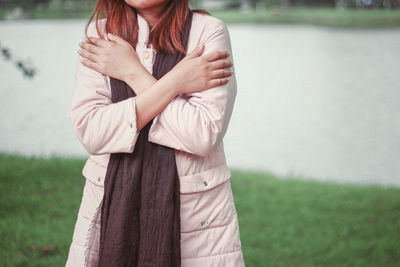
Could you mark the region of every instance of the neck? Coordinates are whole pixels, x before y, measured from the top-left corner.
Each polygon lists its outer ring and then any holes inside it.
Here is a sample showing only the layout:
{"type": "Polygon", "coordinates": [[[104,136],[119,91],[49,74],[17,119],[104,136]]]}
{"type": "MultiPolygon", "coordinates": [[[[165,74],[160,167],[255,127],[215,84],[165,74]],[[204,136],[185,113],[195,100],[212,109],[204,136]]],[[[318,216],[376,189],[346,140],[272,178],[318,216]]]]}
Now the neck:
{"type": "Polygon", "coordinates": [[[160,14],[162,9],[164,5],[161,4],[159,5],[144,9],[137,9],[137,11],[147,22],[150,28],[150,30],[153,28],[158,19],[159,14],[160,14]]]}

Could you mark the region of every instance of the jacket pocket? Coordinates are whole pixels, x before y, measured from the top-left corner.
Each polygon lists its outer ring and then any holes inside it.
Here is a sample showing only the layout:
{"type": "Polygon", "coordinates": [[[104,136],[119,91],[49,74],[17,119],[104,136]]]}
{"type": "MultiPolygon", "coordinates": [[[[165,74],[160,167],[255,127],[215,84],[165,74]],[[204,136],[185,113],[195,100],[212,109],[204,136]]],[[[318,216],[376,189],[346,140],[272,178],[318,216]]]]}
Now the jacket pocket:
{"type": "Polygon", "coordinates": [[[180,177],[181,223],[181,232],[184,233],[216,227],[228,225],[232,220],[235,213],[235,208],[232,199],[232,194],[230,180],[231,175],[226,162],[201,172],[194,174],[180,177]]]}
{"type": "Polygon", "coordinates": [[[224,163],[200,172],[193,174],[182,176],[180,176],[180,190],[181,194],[192,193],[204,191],[209,190],[230,179],[231,173],[225,161],[224,163]]]}
{"type": "Polygon", "coordinates": [[[83,176],[94,184],[101,187],[104,187],[104,181],[107,169],[105,166],[101,165],[93,160],[89,157],[85,164],[85,165],[82,171],[83,176]]]}
{"type": "MultiPolygon", "coordinates": [[[[198,173],[192,175],[180,176],[180,194],[181,232],[189,232],[227,225],[233,220],[236,212],[233,201],[230,180],[231,175],[226,163],[219,165],[198,173]]],[[[104,187],[104,181],[107,168],[93,160],[89,157],[82,171],[84,177],[97,186],[104,187]]]]}
{"type": "MultiPolygon", "coordinates": [[[[231,175],[230,171],[225,161],[224,163],[208,169],[204,171],[193,174],[182,176],[179,177],[180,183],[180,194],[187,194],[205,191],[210,190],[215,187],[230,179],[231,175]]],[[[83,176],[88,179],[96,185],[104,187],[104,181],[107,170],[107,167],[106,167],[89,157],[82,171],[83,176]]]]}
{"type": "Polygon", "coordinates": [[[196,192],[182,194],[180,195],[181,225],[181,233],[188,233],[200,230],[205,230],[216,227],[222,227],[231,223],[235,215],[235,207],[231,195],[232,193],[229,179],[209,190],[204,190],[196,192]]]}

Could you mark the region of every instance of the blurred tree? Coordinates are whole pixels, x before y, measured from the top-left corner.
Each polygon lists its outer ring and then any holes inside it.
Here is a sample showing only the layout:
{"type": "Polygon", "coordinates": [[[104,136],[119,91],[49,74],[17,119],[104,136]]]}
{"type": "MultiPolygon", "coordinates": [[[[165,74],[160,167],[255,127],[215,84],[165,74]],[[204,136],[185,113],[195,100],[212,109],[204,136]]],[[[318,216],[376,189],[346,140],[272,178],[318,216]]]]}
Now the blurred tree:
{"type": "Polygon", "coordinates": [[[50,8],[59,9],[85,9],[85,10],[93,7],[96,1],[94,0],[50,0],[49,5],[50,8]]]}
{"type": "Polygon", "coordinates": [[[364,8],[362,9],[375,8],[380,8],[391,9],[400,8],[400,0],[336,0],[335,3],[336,8],[355,8],[359,9],[364,8]]]}
{"type": "Polygon", "coordinates": [[[0,0],[0,8],[10,8],[14,7],[31,8],[36,7],[42,5],[47,6],[51,0],[0,0]]]}
{"type": "Polygon", "coordinates": [[[25,9],[28,8],[46,7],[53,8],[65,8],[86,9],[92,7],[96,0],[0,0],[0,8],[4,8],[21,7],[25,9]]]}

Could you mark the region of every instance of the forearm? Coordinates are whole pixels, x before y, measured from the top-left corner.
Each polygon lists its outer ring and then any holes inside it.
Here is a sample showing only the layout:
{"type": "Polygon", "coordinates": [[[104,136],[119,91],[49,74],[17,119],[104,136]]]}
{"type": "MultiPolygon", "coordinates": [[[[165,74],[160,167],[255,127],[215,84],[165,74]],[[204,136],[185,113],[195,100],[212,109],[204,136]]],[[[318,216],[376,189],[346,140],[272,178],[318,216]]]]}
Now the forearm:
{"type": "Polygon", "coordinates": [[[151,74],[143,76],[139,79],[127,79],[126,83],[136,91],[134,92],[138,95],[135,98],[136,106],[137,128],[138,132],[153,118],[163,110],[168,104],[172,100],[177,96],[178,92],[176,87],[171,76],[168,73],[159,80],[155,79],[151,74]]]}
{"type": "Polygon", "coordinates": [[[145,90],[153,85],[157,80],[146,70],[145,69],[142,73],[128,76],[123,79],[127,85],[129,85],[135,93],[137,95],[138,95],[142,94],[145,90]]]}

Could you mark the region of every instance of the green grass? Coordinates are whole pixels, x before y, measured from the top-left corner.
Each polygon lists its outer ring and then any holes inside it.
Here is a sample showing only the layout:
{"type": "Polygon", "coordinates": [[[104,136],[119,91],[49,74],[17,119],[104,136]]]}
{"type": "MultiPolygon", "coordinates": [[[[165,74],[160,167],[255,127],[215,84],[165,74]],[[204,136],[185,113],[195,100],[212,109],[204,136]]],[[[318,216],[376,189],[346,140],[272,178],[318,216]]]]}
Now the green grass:
{"type": "Polygon", "coordinates": [[[232,180],[234,196],[239,216],[240,228],[246,263],[251,266],[399,266],[400,262],[400,188],[382,188],[374,186],[341,185],[333,183],[326,183],[311,181],[304,181],[289,179],[280,179],[268,174],[234,171],[232,180]]]}
{"type": "Polygon", "coordinates": [[[84,180],[80,174],[84,162],[80,160],[55,158],[50,159],[28,158],[13,156],[0,155],[0,261],[0,266],[64,266],[79,206],[83,188],[84,180]]]}
{"type": "MultiPolygon", "coordinates": [[[[363,10],[348,9],[344,10],[337,10],[333,8],[299,8],[270,8],[266,10],[257,10],[246,13],[236,10],[210,11],[212,15],[217,17],[230,24],[235,23],[282,24],[305,24],[345,28],[377,28],[400,27],[400,10],[379,10],[377,9],[363,10]]],[[[71,9],[61,10],[39,9],[30,9],[26,11],[31,19],[55,19],[78,18],[89,19],[91,14],[91,10],[75,10],[71,9]]],[[[3,19],[8,10],[0,9],[0,20],[3,19]]]]}
{"type": "MultiPolygon", "coordinates": [[[[255,172],[232,170],[232,188],[238,213],[243,250],[247,267],[258,266],[393,266],[400,265],[400,189],[371,186],[339,185],[332,183],[279,179],[273,175],[255,172]]],[[[58,158],[42,159],[0,154],[0,266],[64,266],[72,236],[75,222],[81,199],[84,182],[81,171],[85,161],[80,159],[68,159],[58,158]]]]}

